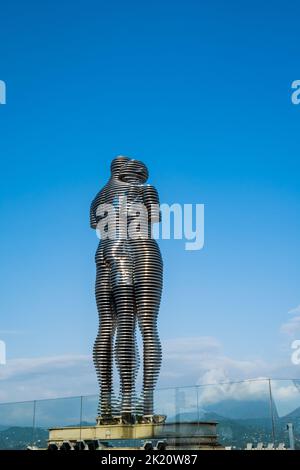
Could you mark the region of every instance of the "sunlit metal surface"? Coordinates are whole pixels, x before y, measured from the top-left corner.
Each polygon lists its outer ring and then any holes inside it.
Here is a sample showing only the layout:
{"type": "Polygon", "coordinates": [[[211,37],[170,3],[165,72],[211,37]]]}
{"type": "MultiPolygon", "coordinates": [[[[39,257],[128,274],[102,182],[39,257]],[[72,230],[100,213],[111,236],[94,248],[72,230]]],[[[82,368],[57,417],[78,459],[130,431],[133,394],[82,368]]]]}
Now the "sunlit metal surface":
{"type": "Polygon", "coordinates": [[[104,204],[112,204],[116,211],[114,239],[107,237],[107,227],[100,227],[101,238],[95,257],[97,270],[96,279],[96,299],[99,316],[99,331],[95,342],[93,356],[100,387],[99,414],[104,420],[121,413],[126,420],[137,414],[153,415],[153,395],[161,364],[161,348],[157,328],[157,319],[161,297],[163,266],[161,255],[157,242],[141,233],[133,239],[128,237],[128,227],[137,215],[131,212],[132,204],[141,203],[148,209],[148,215],[146,224],[149,235],[151,231],[151,224],[159,220],[158,215],[150,215],[150,208],[159,203],[157,191],[152,185],[144,185],[148,177],[148,170],[142,162],[119,156],[111,162],[111,176],[107,184],[99,192],[91,204],[90,215],[90,223],[92,228],[96,229],[106,217],[109,226],[112,221],[111,214],[98,209],[104,204]],[[142,396],[137,398],[135,391],[135,382],[139,364],[138,351],[136,341],[136,324],[139,325],[143,341],[143,387],[142,396]],[[113,393],[113,356],[119,369],[121,400],[116,400],[113,393]],[[126,211],[129,215],[125,224],[122,218],[126,211]]]}

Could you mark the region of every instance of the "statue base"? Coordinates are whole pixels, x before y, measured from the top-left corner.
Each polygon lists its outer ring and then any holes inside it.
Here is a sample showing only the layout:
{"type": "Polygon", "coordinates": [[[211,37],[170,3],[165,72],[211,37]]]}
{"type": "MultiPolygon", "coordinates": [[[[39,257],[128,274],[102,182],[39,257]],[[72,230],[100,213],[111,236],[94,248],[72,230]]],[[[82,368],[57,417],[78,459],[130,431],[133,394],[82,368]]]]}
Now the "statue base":
{"type": "Polygon", "coordinates": [[[100,424],[93,426],[55,428],[49,429],[49,444],[54,444],[59,448],[64,442],[68,442],[71,446],[79,442],[85,441],[87,451],[89,442],[97,442],[97,449],[102,450],[145,449],[145,446],[162,449],[159,445],[167,449],[222,449],[217,440],[217,422],[192,422],[158,423],[153,422],[149,423],[145,423],[125,424],[121,423],[109,424],[100,424]]]}
{"type": "Polygon", "coordinates": [[[166,419],[166,415],[140,415],[132,414],[128,413],[128,414],[119,416],[109,417],[98,416],[96,419],[96,425],[125,425],[146,424],[161,424],[165,423],[166,419]]]}

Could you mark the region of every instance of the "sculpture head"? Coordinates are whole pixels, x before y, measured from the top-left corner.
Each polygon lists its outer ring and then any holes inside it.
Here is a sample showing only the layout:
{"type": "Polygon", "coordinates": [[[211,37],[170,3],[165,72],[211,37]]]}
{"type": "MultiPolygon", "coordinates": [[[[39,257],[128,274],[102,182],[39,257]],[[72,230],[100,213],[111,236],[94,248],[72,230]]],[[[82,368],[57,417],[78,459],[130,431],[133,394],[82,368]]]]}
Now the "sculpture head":
{"type": "Polygon", "coordinates": [[[118,177],[122,166],[130,160],[129,158],[121,155],[119,155],[112,160],[110,168],[111,170],[111,175],[114,177],[118,177]]]}
{"type": "Polygon", "coordinates": [[[146,182],[149,175],[148,170],[146,166],[143,162],[133,159],[131,159],[122,166],[119,173],[119,180],[126,182],[138,183],[142,184],[146,182]]]}

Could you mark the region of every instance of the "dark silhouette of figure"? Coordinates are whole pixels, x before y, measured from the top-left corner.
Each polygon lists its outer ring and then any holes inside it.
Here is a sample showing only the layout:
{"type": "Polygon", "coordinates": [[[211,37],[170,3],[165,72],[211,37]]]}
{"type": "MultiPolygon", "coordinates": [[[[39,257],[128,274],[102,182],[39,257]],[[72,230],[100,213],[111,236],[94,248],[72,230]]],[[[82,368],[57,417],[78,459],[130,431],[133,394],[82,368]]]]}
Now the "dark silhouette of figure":
{"type": "Polygon", "coordinates": [[[159,248],[156,241],[151,238],[151,224],[159,221],[159,199],[156,189],[150,185],[144,185],[148,177],[148,170],[142,162],[120,156],[114,159],[111,164],[111,176],[108,182],[96,196],[91,205],[90,214],[91,227],[100,229],[101,239],[95,256],[97,269],[96,282],[96,299],[99,316],[99,330],[94,347],[94,360],[100,387],[99,414],[102,420],[109,420],[120,411],[125,422],[130,422],[135,414],[153,415],[153,394],[161,363],[161,348],[157,328],[157,319],[161,297],[163,265],[159,248]],[[138,322],[143,340],[143,391],[139,406],[135,395],[135,382],[138,366],[138,354],[135,337],[136,322],[138,322]],[[121,403],[118,411],[113,394],[113,360],[114,352],[120,376],[121,403]],[[116,339],[114,348],[114,336],[116,332],[116,339]]]}

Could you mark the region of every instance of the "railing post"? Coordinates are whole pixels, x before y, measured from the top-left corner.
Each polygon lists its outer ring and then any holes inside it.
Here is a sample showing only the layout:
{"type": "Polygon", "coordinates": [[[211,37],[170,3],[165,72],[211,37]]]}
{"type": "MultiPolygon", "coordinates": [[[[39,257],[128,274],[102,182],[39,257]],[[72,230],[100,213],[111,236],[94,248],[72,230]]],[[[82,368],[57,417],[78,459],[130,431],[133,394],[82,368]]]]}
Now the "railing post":
{"type": "Polygon", "coordinates": [[[197,406],[197,417],[198,427],[199,429],[200,417],[199,402],[199,387],[197,384],[196,388],[197,406]]]}
{"type": "Polygon", "coordinates": [[[82,421],[83,405],[83,396],[80,396],[80,433],[79,440],[81,440],[82,432],[82,421]]]}
{"type": "Polygon", "coordinates": [[[32,441],[31,443],[33,447],[34,444],[35,429],[36,421],[36,400],[34,400],[33,403],[33,413],[32,430],[32,441]]]}
{"type": "Polygon", "coordinates": [[[271,419],[272,433],[272,438],[274,446],[275,446],[276,434],[275,429],[274,410],[274,405],[273,401],[272,392],[271,380],[270,378],[268,379],[269,389],[270,408],[271,419]]]}

